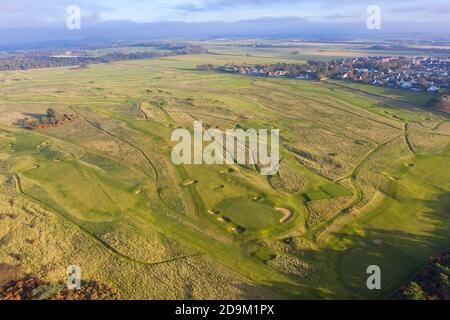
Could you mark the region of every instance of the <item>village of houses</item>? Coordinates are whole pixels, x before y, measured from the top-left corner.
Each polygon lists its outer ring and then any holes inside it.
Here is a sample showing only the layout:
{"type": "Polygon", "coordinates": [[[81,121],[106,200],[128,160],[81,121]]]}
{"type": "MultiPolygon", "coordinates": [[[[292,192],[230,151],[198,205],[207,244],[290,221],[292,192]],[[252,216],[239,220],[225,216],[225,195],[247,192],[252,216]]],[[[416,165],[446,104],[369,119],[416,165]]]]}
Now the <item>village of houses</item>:
{"type": "Polygon", "coordinates": [[[311,80],[322,80],[331,79],[352,81],[379,86],[398,88],[414,91],[427,92],[431,94],[448,94],[450,78],[450,58],[430,57],[416,57],[412,58],[400,57],[388,57],[378,56],[372,57],[348,58],[326,62],[320,61],[309,61],[305,64],[289,64],[259,65],[238,65],[230,64],[214,69],[220,72],[269,77],[281,77],[311,80]]]}

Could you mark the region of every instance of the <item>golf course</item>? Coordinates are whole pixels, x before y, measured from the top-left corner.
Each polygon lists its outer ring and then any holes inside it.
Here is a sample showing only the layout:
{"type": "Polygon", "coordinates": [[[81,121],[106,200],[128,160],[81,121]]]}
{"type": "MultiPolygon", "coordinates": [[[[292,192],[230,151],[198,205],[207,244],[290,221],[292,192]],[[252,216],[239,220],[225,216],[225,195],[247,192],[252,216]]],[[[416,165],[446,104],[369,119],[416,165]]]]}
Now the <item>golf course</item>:
{"type": "MultiPolygon", "coordinates": [[[[0,263],[20,266],[23,274],[34,274],[49,281],[64,281],[68,265],[80,266],[83,280],[95,280],[118,289],[125,299],[388,299],[427,265],[428,257],[450,250],[450,114],[430,108],[428,94],[331,80],[319,81],[257,77],[198,70],[197,65],[264,64],[298,61],[285,52],[241,53],[229,48],[217,54],[184,55],[72,67],[0,72],[0,215],[0,263]],[[173,130],[183,128],[193,131],[194,121],[201,121],[204,127],[223,131],[237,128],[280,129],[280,164],[277,176],[263,176],[254,166],[235,164],[211,165],[174,165],[171,159],[173,130]],[[19,124],[47,115],[49,108],[67,119],[59,125],[30,129],[19,124]],[[369,290],[366,285],[370,265],[380,266],[382,274],[382,290],[369,290]]],[[[215,42],[210,48],[221,49],[215,42]]]]}

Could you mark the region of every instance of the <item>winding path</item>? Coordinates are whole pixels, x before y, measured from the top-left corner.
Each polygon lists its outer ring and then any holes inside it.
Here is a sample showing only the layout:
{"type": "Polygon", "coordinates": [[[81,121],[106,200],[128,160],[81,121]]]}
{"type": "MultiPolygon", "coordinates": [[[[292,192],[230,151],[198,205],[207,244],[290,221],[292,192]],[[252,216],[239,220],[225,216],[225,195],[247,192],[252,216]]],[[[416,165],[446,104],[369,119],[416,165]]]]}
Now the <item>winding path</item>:
{"type": "Polygon", "coordinates": [[[73,219],[62,213],[45,203],[41,200],[29,194],[24,191],[22,186],[21,179],[18,174],[4,173],[0,173],[2,174],[12,176],[15,182],[16,188],[19,193],[27,199],[50,211],[56,214],[60,217],[74,226],[110,253],[118,257],[137,264],[147,266],[153,266],[176,261],[182,259],[187,259],[185,258],[200,256],[200,253],[193,254],[176,257],[170,259],[154,262],[149,262],[136,259],[128,256],[120,252],[100,238],[93,234],[88,230],[82,226],[73,219]]]}

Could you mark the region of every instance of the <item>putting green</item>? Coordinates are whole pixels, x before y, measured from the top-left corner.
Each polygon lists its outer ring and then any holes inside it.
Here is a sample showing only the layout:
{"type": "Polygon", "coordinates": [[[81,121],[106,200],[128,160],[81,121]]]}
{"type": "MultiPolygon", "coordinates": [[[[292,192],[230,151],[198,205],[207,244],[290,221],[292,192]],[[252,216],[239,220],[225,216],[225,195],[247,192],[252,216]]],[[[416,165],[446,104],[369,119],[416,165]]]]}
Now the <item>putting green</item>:
{"type": "Polygon", "coordinates": [[[268,228],[277,224],[282,217],[281,213],[276,211],[269,201],[265,200],[256,201],[252,199],[241,197],[243,198],[238,198],[228,199],[222,202],[218,207],[222,215],[231,218],[232,222],[249,230],[255,230],[268,228]]]}

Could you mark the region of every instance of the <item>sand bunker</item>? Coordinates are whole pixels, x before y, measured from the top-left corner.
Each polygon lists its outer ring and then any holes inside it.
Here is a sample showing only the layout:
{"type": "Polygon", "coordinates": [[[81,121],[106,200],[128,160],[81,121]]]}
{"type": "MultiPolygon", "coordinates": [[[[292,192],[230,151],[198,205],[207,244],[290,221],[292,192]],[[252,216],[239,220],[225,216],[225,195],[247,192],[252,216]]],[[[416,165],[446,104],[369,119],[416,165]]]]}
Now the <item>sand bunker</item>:
{"type": "Polygon", "coordinates": [[[37,145],[35,148],[37,149],[41,149],[49,146],[51,144],[47,142],[42,142],[42,143],[37,145]]]}
{"type": "Polygon", "coordinates": [[[184,186],[189,186],[197,184],[199,182],[196,180],[189,180],[191,181],[187,181],[182,184],[184,186]]]}
{"type": "Polygon", "coordinates": [[[209,214],[213,216],[215,216],[219,214],[219,211],[213,210],[209,210],[208,213],[209,214]]]}
{"type": "Polygon", "coordinates": [[[222,223],[230,223],[231,221],[231,219],[227,217],[219,217],[217,220],[222,223]]]}
{"type": "Polygon", "coordinates": [[[374,244],[379,246],[383,244],[385,242],[381,239],[377,239],[373,241],[374,244]]]}
{"type": "Polygon", "coordinates": [[[292,217],[293,216],[293,212],[290,210],[286,208],[276,208],[275,210],[279,212],[283,213],[283,217],[284,218],[280,219],[280,223],[285,223],[289,221],[292,217]]]}
{"type": "Polygon", "coordinates": [[[245,229],[239,226],[237,226],[232,229],[232,230],[234,233],[239,234],[239,235],[244,233],[245,231],[245,229]]]}

